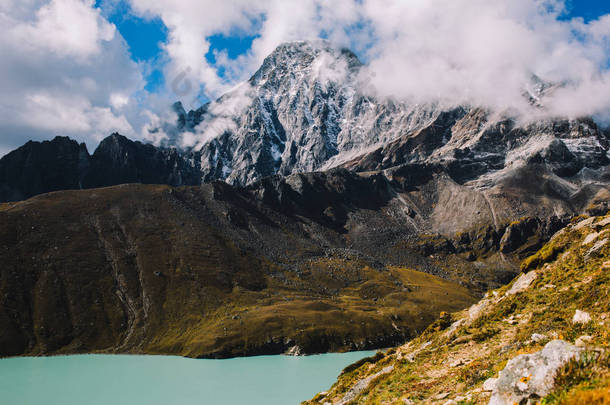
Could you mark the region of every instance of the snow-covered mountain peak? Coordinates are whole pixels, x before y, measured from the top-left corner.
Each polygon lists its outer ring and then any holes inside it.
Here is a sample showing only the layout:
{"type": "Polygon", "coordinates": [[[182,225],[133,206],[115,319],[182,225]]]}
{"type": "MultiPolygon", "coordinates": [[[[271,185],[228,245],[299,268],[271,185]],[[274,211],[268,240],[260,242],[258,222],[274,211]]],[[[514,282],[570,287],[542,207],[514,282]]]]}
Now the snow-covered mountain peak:
{"type": "Polygon", "coordinates": [[[253,76],[250,81],[255,86],[274,74],[280,74],[284,75],[290,73],[309,71],[315,67],[315,61],[325,57],[328,63],[333,64],[340,62],[345,64],[348,69],[356,69],[362,65],[358,58],[354,53],[347,49],[334,46],[331,42],[324,40],[312,40],[310,41],[299,41],[287,42],[280,45],[268,56],[264,60],[260,68],[253,76]]]}
{"type": "MultiPolygon", "coordinates": [[[[469,106],[443,106],[435,103],[411,104],[373,96],[359,85],[363,65],[352,52],[334,46],[326,40],[285,42],[276,48],[252,77],[215,101],[187,114],[179,103],[173,107],[178,117],[176,136],[169,139],[166,146],[187,147],[200,168],[203,181],[218,180],[244,185],[270,175],[324,170],[341,165],[359,170],[387,168],[393,165],[418,163],[435,164],[470,165],[467,170],[460,170],[465,180],[489,170],[498,170],[524,153],[529,156],[532,148],[523,146],[540,144],[529,139],[571,138],[577,140],[563,142],[579,162],[595,162],[596,167],[606,161],[607,139],[591,120],[539,120],[521,124],[507,115],[469,106]],[[584,137],[592,139],[586,148],[582,146],[584,137]]],[[[541,102],[554,85],[532,75],[531,81],[524,86],[524,97],[533,105],[543,108],[541,102]]],[[[558,142],[553,143],[554,152],[564,150],[558,142]]],[[[544,142],[543,149],[548,148],[549,142],[544,142]]]]}
{"type": "Polygon", "coordinates": [[[339,49],[326,40],[314,40],[312,41],[297,41],[284,43],[277,47],[264,61],[262,65],[249,81],[253,87],[261,88],[267,91],[276,91],[281,88],[293,92],[297,91],[296,87],[300,85],[327,87],[329,83],[338,84],[344,84],[348,82],[355,82],[355,76],[362,64],[354,53],[346,49],[339,49]]]}

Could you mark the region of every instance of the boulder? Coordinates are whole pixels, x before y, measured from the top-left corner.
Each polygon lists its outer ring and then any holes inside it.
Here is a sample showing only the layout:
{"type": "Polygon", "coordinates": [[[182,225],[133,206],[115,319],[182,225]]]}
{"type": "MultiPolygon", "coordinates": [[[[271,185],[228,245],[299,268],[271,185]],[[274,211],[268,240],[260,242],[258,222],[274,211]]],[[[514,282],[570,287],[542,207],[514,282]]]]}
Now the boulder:
{"type": "Polygon", "coordinates": [[[510,360],[500,374],[496,382],[487,384],[489,388],[494,387],[489,405],[511,405],[532,399],[539,399],[549,394],[553,389],[555,376],[558,370],[566,364],[569,360],[579,356],[582,349],[562,340],[552,340],[541,351],[531,354],[520,355],[510,360]]]}
{"type": "Polygon", "coordinates": [[[546,336],[542,334],[535,333],[531,335],[531,340],[534,342],[540,342],[547,338],[546,336]]]}
{"type": "Polygon", "coordinates": [[[585,347],[589,345],[593,341],[593,337],[588,335],[583,335],[576,339],[575,344],[578,347],[585,347]]]}
{"type": "Polygon", "coordinates": [[[483,387],[482,386],[483,391],[494,391],[495,388],[498,380],[498,378],[489,378],[484,382],[483,387]]]}
{"type": "Polygon", "coordinates": [[[357,382],[344,396],[340,402],[338,402],[338,405],[345,405],[352,402],[359,394],[367,388],[372,381],[382,375],[387,374],[393,371],[394,367],[392,365],[384,368],[380,371],[357,382]]]}
{"type": "Polygon", "coordinates": [[[573,317],[572,322],[576,324],[578,323],[583,324],[585,324],[591,321],[591,317],[589,313],[583,311],[577,310],[576,311],[573,317]]]}
{"type": "Polygon", "coordinates": [[[530,272],[522,274],[517,280],[506,294],[507,295],[513,295],[526,290],[538,276],[537,272],[531,270],[530,272]]]}
{"type": "Polygon", "coordinates": [[[604,239],[599,241],[595,243],[593,247],[586,252],[585,256],[585,260],[589,259],[591,256],[597,253],[606,246],[610,243],[610,242],[607,237],[604,239]]]}

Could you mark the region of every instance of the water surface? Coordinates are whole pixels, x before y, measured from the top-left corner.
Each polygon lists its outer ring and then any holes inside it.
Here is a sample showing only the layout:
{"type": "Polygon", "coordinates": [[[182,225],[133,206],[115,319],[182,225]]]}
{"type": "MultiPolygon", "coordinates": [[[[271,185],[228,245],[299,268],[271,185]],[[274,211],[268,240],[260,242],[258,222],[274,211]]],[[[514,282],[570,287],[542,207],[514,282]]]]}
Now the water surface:
{"type": "Polygon", "coordinates": [[[205,404],[216,405],[241,404],[282,405],[297,404],[329,388],[343,367],[375,352],[355,352],[342,354],[328,354],[301,357],[281,356],[263,356],[222,360],[199,360],[168,356],[141,356],[85,355],[38,358],[20,358],[0,359],[0,404],[23,405],[197,405],[205,404]]]}

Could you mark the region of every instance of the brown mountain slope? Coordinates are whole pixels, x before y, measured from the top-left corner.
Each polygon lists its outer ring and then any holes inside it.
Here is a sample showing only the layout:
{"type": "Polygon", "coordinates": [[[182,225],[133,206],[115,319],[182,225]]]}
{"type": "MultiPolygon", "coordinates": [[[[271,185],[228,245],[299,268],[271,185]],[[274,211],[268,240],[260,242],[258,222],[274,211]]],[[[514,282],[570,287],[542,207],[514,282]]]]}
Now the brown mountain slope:
{"type": "Polygon", "coordinates": [[[164,186],[130,185],[86,191],[68,191],[44,195],[19,203],[0,206],[0,331],[0,355],[94,352],[165,353],[192,356],[226,356],[284,352],[288,349],[307,352],[369,348],[395,344],[423,329],[439,311],[456,310],[474,301],[465,287],[399,266],[388,266],[348,250],[313,249],[312,236],[303,235],[293,220],[249,206],[235,195],[231,204],[222,201],[232,189],[218,184],[195,188],[174,189],[164,186]],[[282,238],[292,246],[289,259],[282,238]],[[240,232],[250,237],[250,241],[235,236],[240,232]],[[249,232],[240,230],[248,222],[249,232]],[[276,251],[265,249],[275,243],[276,251]],[[269,260],[282,255],[283,260],[269,260]]]}
{"type": "Polygon", "coordinates": [[[0,345],[1,355],[60,353],[96,351],[170,353],[194,356],[226,356],[293,351],[311,352],[382,347],[404,341],[433,321],[439,311],[457,310],[471,303],[474,296],[508,281],[517,271],[518,260],[534,251],[573,215],[607,201],[607,188],[593,182],[580,187],[564,184],[544,171],[523,173],[523,181],[510,176],[490,190],[456,184],[442,169],[405,166],[381,173],[355,174],[345,170],[267,178],[246,188],[235,188],[221,182],[186,188],[133,185],[91,190],[58,192],[0,206],[0,345]]]}

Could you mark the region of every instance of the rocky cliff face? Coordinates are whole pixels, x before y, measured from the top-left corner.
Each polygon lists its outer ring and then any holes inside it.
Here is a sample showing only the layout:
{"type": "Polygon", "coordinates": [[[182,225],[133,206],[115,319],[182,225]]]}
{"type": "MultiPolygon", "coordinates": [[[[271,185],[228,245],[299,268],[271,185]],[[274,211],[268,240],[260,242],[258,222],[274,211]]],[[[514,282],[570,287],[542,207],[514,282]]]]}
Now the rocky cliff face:
{"type": "MultiPolygon", "coordinates": [[[[194,133],[193,150],[202,151],[201,167],[205,180],[220,179],[232,184],[245,185],[268,175],[313,171],[332,166],[345,155],[361,153],[372,146],[382,144],[430,123],[443,111],[436,105],[409,105],[392,102],[381,102],[359,90],[362,64],[352,52],[346,49],[337,49],[324,41],[300,41],[281,45],[268,57],[251,79],[215,102],[189,113],[179,114],[178,129],[185,128],[189,137],[194,133]]],[[[184,143],[174,139],[174,144],[184,143]]]]}
{"type": "Polygon", "coordinates": [[[198,168],[195,162],[189,160],[180,154],[175,148],[158,148],[151,145],[132,141],[118,134],[114,134],[102,141],[91,157],[90,168],[84,178],[84,187],[91,188],[127,183],[164,184],[176,186],[185,185],[195,185],[200,183],[200,177],[198,168]]]}
{"type": "Polygon", "coordinates": [[[89,155],[84,144],[80,145],[76,142],[65,137],[58,137],[51,141],[41,142],[29,142],[22,147],[12,152],[0,159],[0,201],[16,201],[26,199],[34,195],[54,191],[68,189],[77,189],[81,188],[84,175],[89,169],[90,164],[89,155]]]}

